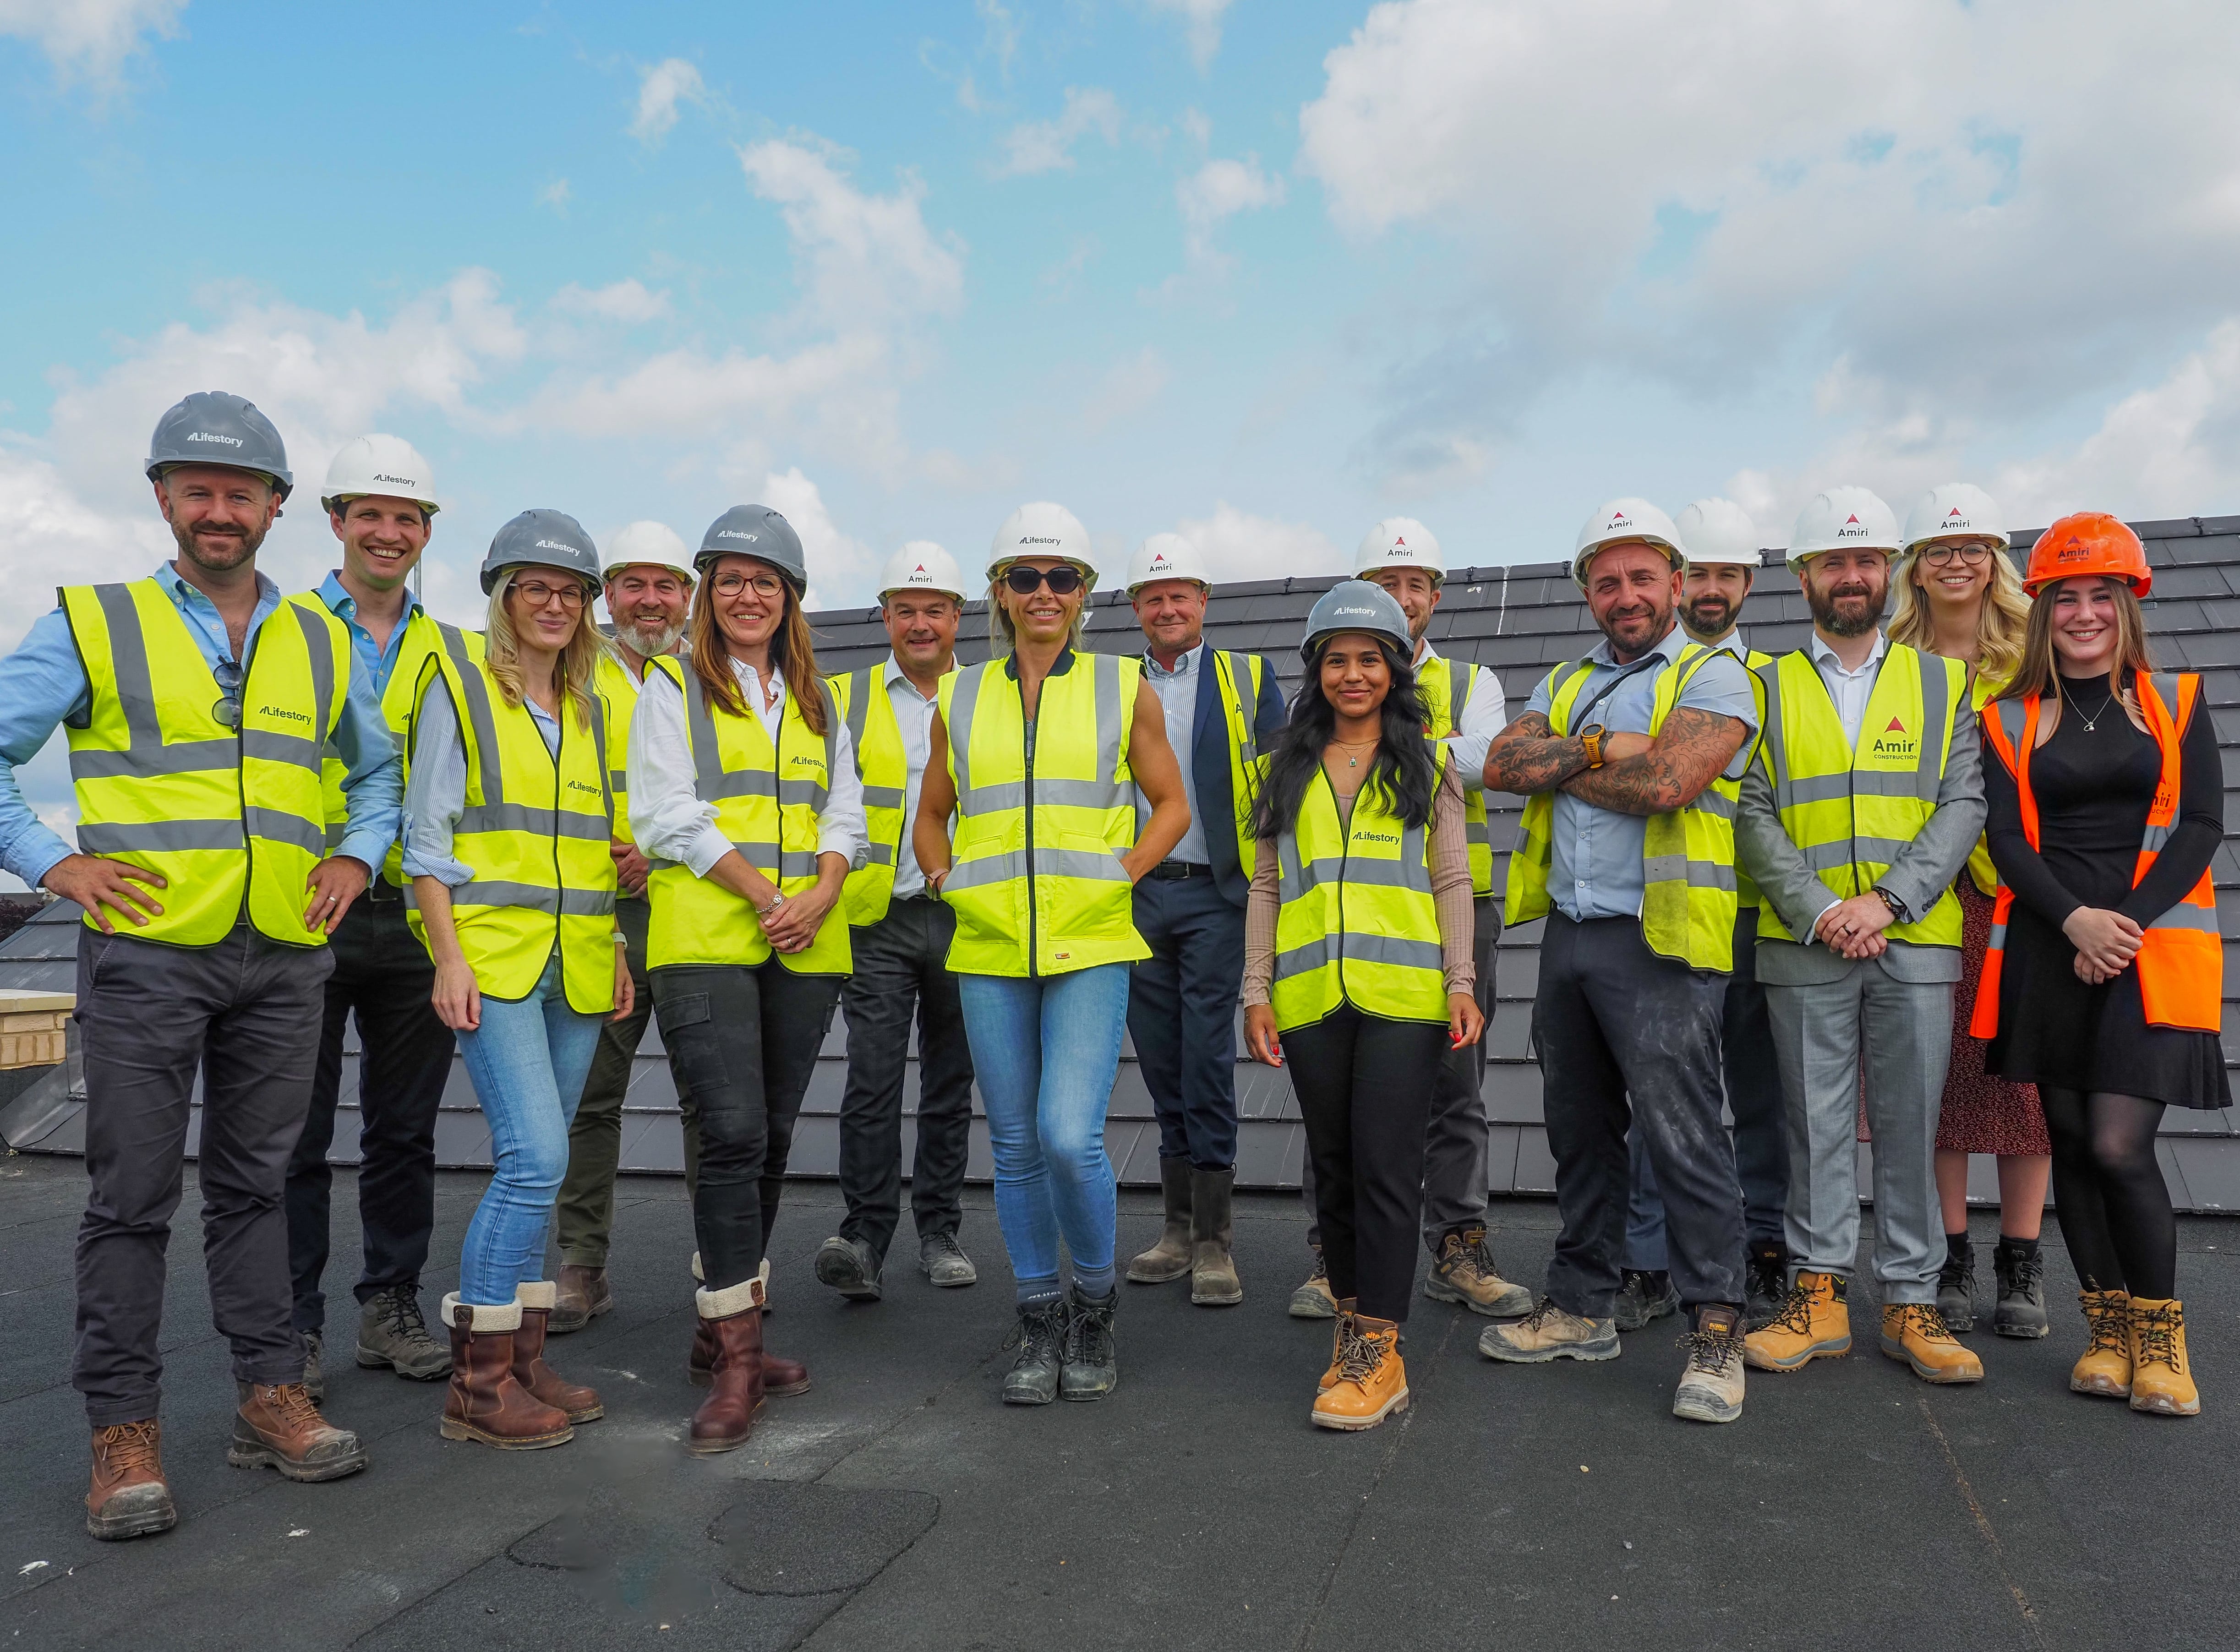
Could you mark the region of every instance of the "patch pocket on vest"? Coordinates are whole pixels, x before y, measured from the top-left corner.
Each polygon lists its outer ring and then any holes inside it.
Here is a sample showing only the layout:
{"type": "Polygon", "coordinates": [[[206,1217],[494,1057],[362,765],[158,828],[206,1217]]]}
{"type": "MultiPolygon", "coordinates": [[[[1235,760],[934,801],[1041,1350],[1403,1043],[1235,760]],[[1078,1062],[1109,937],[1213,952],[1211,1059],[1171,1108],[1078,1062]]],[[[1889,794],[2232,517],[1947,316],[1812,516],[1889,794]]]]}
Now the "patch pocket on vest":
{"type": "Polygon", "coordinates": [[[663,1041],[688,1092],[697,1097],[715,1097],[728,1087],[728,1073],[718,1035],[713,1022],[710,995],[701,992],[678,995],[658,1004],[657,1009],[663,1041]]]}

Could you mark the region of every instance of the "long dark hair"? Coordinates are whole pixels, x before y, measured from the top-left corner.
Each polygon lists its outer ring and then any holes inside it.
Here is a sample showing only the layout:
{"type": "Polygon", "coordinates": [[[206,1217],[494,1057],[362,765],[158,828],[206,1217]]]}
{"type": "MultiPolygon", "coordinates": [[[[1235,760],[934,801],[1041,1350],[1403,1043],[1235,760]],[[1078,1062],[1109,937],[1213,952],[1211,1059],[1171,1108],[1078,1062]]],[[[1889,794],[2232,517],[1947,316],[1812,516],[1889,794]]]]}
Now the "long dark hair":
{"type": "MultiPolygon", "coordinates": [[[[1381,637],[1376,640],[1390,676],[1390,688],[1382,706],[1380,740],[1362,791],[1381,788],[1389,809],[1410,828],[1422,829],[1430,822],[1437,773],[1425,731],[1426,712],[1412,666],[1381,637]]],[[[1253,809],[1250,828],[1255,837],[1274,837],[1294,827],[1307,789],[1321,769],[1323,751],[1334,736],[1337,713],[1321,689],[1320,675],[1327,638],[1309,662],[1305,679],[1291,703],[1290,719],[1270,751],[1268,775],[1253,809]]]]}

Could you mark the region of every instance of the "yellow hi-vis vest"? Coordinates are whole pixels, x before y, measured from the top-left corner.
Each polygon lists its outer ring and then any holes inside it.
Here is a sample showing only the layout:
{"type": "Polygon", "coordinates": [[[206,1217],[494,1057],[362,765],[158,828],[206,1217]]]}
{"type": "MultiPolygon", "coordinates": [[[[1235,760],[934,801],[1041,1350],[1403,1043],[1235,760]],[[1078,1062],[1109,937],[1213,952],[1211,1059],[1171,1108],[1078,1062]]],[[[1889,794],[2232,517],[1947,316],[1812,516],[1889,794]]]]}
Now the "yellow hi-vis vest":
{"type": "MultiPolygon", "coordinates": [[[[695,796],[716,808],[717,824],[746,861],[790,897],[814,887],[817,878],[820,815],[828,796],[840,724],[837,707],[827,693],[825,736],[814,734],[802,716],[797,696],[787,694],[775,746],[758,717],[710,708],[699,680],[681,660],[667,656],[649,662],[679,684],[686,707],[686,733],[695,770],[695,796]]],[[[684,964],[756,966],[775,956],[751,906],[743,897],[678,863],[656,860],[647,884],[650,909],[647,957],[650,968],[684,964]]],[[[852,971],[852,952],[845,915],[836,907],[803,953],[775,955],[790,971],[810,975],[847,975],[852,971]]]]}
{"type": "MultiPolygon", "coordinates": [[[[1234,819],[1226,829],[1213,822],[1202,823],[1206,830],[1230,829],[1234,832],[1241,872],[1248,883],[1255,872],[1257,841],[1250,829],[1251,815],[1257,797],[1262,773],[1255,723],[1267,663],[1259,656],[1209,649],[1200,669],[1213,669],[1226,731],[1234,819]]],[[[1185,776],[1190,773],[1190,753],[1176,753],[1185,776]]]]}
{"type": "Polygon", "coordinates": [[[88,723],[66,729],[79,816],[77,835],[80,852],[141,866],[168,880],[155,897],[164,910],[131,935],[177,946],[208,946],[225,938],[244,915],[261,934],[288,945],[322,946],[327,936],[304,925],[310,875],[326,852],[319,755],[338,726],[348,689],[351,649],[346,630],[314,596],[285,598],[257,632],[238,700],[238,729],[217,720],[221,695],[210,666],[170,597],[152,577],[128,583],[73,586],[57,591],[90,685],[88,723]]]}
{"type": "MultiPolygon", "coordinates": [[[[1750,675],[1750,684],[1757,706],[1760,728],[1763,727],[1764,692],[1763,684],[1756,674],[1759,667],[1773,663],[1775,657],[1761,650],[1749,648],[1743,656],[1743,663],[1750,675]]],[[[1754,910],[1762,906],[1763,896],[1754,882],[1737,860],[1736,866],[1738,909],[1754,910]]]]}
{"type": "MultiPolygon", "coordinates": [[[[1789,836],[1832,894],[1844,898],[1868,893],[1933,814],[1964,695],[1964,665],[1890,643],[1869,696],[1855,749],[1849,745],[1826,686],[1808,652],[1796,650],[1757,670],[1765,693],[1762,756],[1777,811],[1789,836]]],[[[1889,940],[1958,949],[1963,943],[1963,915],[1949,888],[1923,917],[1883,931],[1889,940]]],[[[1794,940],[1770,900],[1761,912],[1759,939],[1794,940]]]]}
{"type": "Polygon", "coordinates": [[[641,683],[610,649],[602,649],[595,678],[606,718],[605,742],[610,767],[608,777],[614,809],[613,840],[635,844],[628,814],[627,756],[631,721],[641,689],[641,683]]]}
{"type": "Polygon", "coordinates": [[[843,906],[848,924],[863,926],[878,923],[887,915],[892,896],[902,841],[914,823],[905,816],[909,763],[887,681],[885,663],[826,679],[851,739],[856,766],[862,786],[870,847],[866,864],[850,874],[843,886],[843,906]]]}
{"type": "Polygon", "coordinates": [[[1128,753],[1141,674],[1140,661],[1074,651],[1069,668],[1042,681],[1031,749],[1020,689],[1003,658],[961,669],[941,683],[940,704],[958,805],[950,871],[940,891],[957,918],[947,967],[955,972],[1016,977],[1049,976],[1151,956],[1132,922],[1132,885],[1120,856],[1137,838],[1135,791],[1128,753]]]}
{"type": "MultiPolygon", "coordinates": [[[[565,1000],[579,1014],[606,1014],[614,1009],[616,872],[609,849],[612,831],[604,716],[595,711],[590,729],[582,728],[571,698],[561,702],[557,759],[525,706],[510,704],[484,661],[463,669],[446,653],[432,656],[455,709],[467,769],[464,808],[454,830],[453,856],[473,871],[472,879],[450,889],[453,920],[461,948],[483,996],[517,1002],[532,992],[557,946],[565,1000]]],[[[425,945],[425,925],[409,885],[407,920],[425,945]]]]}
{"type": "MultiPolygon", "coordinates": [[[[1472,699],[1480,692],[1499,692],[1491,672],[1482,666],[1463,662],[1463,689],[1458,697],[1452,693],[1452,676],[1457,664],[1439,656],[1424,660],[1417,669],[1417,682],[1426,707],[1431,736],[1437,741],[1456,733],[1472,699]]],[[[1482,774],[1460,776],[1464,787],[1464,815],[1474,897],[1485,898],[1493,893],[1491,850],[1482,774]]]]}
{"type": "MultiPolygon", "coordinates": [[[[1350,821],[1342,826],[1334,790],[1319,766],[1302,796],[1297,818],[1277,840],[1281,885],[1270,1003],[1279,1031],[1315,1023],[1345,1003],[1363,1012],[1389,1019],[1444,1023],[1449,1020],[1438,917],[1432,892],[1428,829],[1409,827],[1390,809],[1383,788],[1372,780],[1356,796],[1350,821]]],[[[1437,774],[1443,777],[1450,754],[1443,746],[1433,749],[1437,774]]]]}
{"type": "MultiPolygon", "coordinates": [[[[482,634],[463,632],[460,629],[436,620],[423,609],[415,609],[406,623],[406,631],[380,703],[403,761],[403,771],[409,776],[413,723],[425,677],[431,674],[430,659],[437,651],[449,655],[462,669],[470,669],[483,659],[484,643],[482,634]]],[[[326,849],[330,855],[339,844],[346,830],[347,809],[343,787],[348,767],[330,740],[323,751],[322,770],[326,849]]],[[[402,843],[393,843],[376,875],[401,888],[406,882],[401,869],[402,843]]],[[[323,603],[323,599],[312,591],[306,598],[323,603]]]]}
{"type": "MultiPolygon", "coordinates": [[[[1644,940],[1652,950],[1699,969],[1730,972],[1738,893],[1734,850],[1734,816],[1740,784],[1722,776],[1715,777],[1689,806],[1646,817],[1643,849],[1644,891],[1641,918],[1644,940]]],[[[1527,798],[1518,843],[1509,862],[1504,921],[1510,927],[1546,916],[1551,908],[1548,883],[1552,857],[1553,792],[1542,792],[1527,798]]],[[[1653,695],[1649,735],[1656,737],[1688,681],[1717,652],[1691,641],[1659,676],[1653,695]]],[[[1568,734],[1570,716],[1596,661],[1584,659],[1555,667],[1549,676],[1550,727],[1558,736],[1568,734]]]]}

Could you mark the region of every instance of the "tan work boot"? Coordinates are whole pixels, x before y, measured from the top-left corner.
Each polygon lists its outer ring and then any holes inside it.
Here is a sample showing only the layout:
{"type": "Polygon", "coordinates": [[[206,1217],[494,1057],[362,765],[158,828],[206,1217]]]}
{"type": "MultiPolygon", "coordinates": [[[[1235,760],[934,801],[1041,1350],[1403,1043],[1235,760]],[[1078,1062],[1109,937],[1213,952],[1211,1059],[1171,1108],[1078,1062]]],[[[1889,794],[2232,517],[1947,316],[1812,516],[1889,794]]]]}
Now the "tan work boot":
{"type": "Polygon", "coordinates": [[[1191,1302],[1197,1305],[1225,1306],[1240,1302],[1244,1296],[1233,1258],[1233,1202],[1234,1169],[1204,1170],[1191,1169],[1190,1177],[1191,1204],[1191,1302]]]}
{"type": "Polygon", "coordinates": [[[1337,1311],[1337,1301],[1330,1285],[1325,1261],[1320,1246],[1310,1247],[1313,1261],[1310,1276],[1291,1294],[1287,1309],[1290,1316],[1300,1318],[1331,1318],[1337,1311]]]}
{"type": "Polygon", "coordinates": [[[1705,1304],[1697,1309],[1694,1329],[1685,1340],[1689,1356],[1679,1382],[1672,1409],[1676,1418],[1720,1424],[1739,1419],[1743,1408],[1745,1384],[1743,1322],[1740,1311],[1731,1305],[1705,1304]]]}
{"type": "Polygon", "coordinates": [[[1983,1379],[1983,1369],[1980,1358],[1954,1338],[1934,1304],[1884,1304],[1879,1347],[1887,1356],[1903,1361],[1924,1381],[1939,1384],[1976,1382],[1983,1379]]]}
{"type": "Polygon", "coordinates": [[[1340,1322],[1353,1333],[1344,1342],[1338,1364],[1338,1378],[1330,1388],[1319,1391],[1310,1416],[1315,1426],[1342,1431],[1360,1431],[1376,1427],[1391,1415],[1406,1408],[1410,1398],[1403,1364],[1398,1351],[1398,1324],[1353,1314],[1340,1322]]]}
{"type": "Polygon", "coordinates": [[[571,1425],[603,1418],[603,1404],[595,1389],[566,1382],[545,1362],[543,1356],[551,1307],[557,1293],[554,1282],[524,1282],[517,1287],[517,1302],[523,1310],[521,1322],[513,1337],[512,1373],[515,1379],[537,1400],[564,1413],[571,1425]]]}
{"type": "Polygon", "coordinates": [[[1350,1324],[1356,1313],[1356,1299],[1349,1298],[1337,1302],[1336,1322],[1334,1325],[1331,1361],[1318,1382],[1318,1392],[1326,1391],[1337,1382],[1347,1339],[1353,1334],[1350,1324]]]}
{"type": "Polygon", "coordinates": [[[563,1263],[556,1281],[556,1300],[547,1324],[548,1335],[569,1335],[585,1327],[590,1320],[611,1310],[614,1299],[605,1268],[563,1263]]]}
{"type": "Polygon", "coordinates": [[[92,1429],[90,1486],[85,1500],[87,1531],[95,1538],[110,1542],[169,1530],[177,1524],[177,1510],[165,1480],[160,1456],[160,1422],[153,1418],[92,1429]]]}
{"type": "Polygon", "coordinates": [[[272,1467],[285,1478],[296,1482],[316,1482],[341,1478],[363,1469],[370,1460],[365,1447],[353,1432],[332,1426],[323,1418],[303,1384],[254,1384],[236,1382],[241,1402],[236,1418],[227,1462],[237,1468],[272,1467]]]}
{"type": "Polygon", "coordinates": [[[2088,1324],[2089,1347],[2072,1369],[2069,1385],[2073,1392],[2126,1400],[2130,1396],[2133,1369],[2130,1330],[2130,1296],[2123,1290],[2097,1291],[2080,1291],[2080,1303],[2088,1324]]]}
{"type": "Polygon", "coordinates": [[[1169,1282],[1192,1272],[1192,1170],[1187,1157],[1161,1157],[1160,1166],[1164,1223],[1160,1239],[1151,1247],[1132,1257],[1125,1274],[1130,1282],[1150,1283],[1169,1282]]]}
{"type": "Polygon", "coordinates": [[[1748,1333],[1744,1340],[1744,1360],[1750,1368],[1785,1373],[1799,1369],[1814,1359],[1847,1355],[1851,1344],[1845,1281],[1840,1275],[1800,1269],[1779,1311],[1763,1329],[1748,1333]]]}
{"type": "Polygon", "coordinates": [[[2191,1376],[2185,1342],[2183,1302],[2176,1299],[2152,1300],[2131,1296],[2129,1322],[2132,1372],[2130,1407],[2136,1411],[2174,1416],[2196,1416],[2201,1409],[2197,1388],[2191,1376]]]}
{"type": "Polygon", "coordinates": [[[1533,1305],[1530,1291],[1503,1278],[1497,1271],[1483,1225],[1473,1225],[1443,1234],[1438,1252],[1422,1287],[1426,1298],[1463,1305],[1472,1311],[1490,1317],[1508,1318],[1527,1314],[1533,1305]]]}
{"type": "Polygon", "coordinates": [[[1586,1318],[1562,1309],[1543,1296],[1524,1317],[1512,1322],[1489,1326],[1481,1335],[1477,1348],[1484,1356],[1505,1362],[1539,1363],[1563,1357],[1594,1362],[1618,1357],[1621,1344],[1613,1318],[1586,1318]]]}

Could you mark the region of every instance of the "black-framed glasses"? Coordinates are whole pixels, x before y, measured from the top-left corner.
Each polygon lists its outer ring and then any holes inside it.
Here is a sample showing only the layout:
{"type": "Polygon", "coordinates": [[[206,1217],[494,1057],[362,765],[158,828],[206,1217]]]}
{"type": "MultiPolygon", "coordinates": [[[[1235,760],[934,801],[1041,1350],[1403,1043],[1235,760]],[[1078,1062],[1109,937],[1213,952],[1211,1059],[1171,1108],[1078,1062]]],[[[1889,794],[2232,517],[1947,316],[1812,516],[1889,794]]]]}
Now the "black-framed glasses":
{"type": "Polygon", "coordinates": [[[1943,543],[1933,544],[1923,548],[1920,554],[1923,561],[1933,566],[1946,566],[1957,556],[1964,566],[1979,566],[1991,553],[1992,546],[1982,542],[1970,542],[1957,544],[1943,543]]]}
{"type": "Polygon", "coordinates": [[[766,599],[777,597],[783,588],[783,581],[775,575],[748,576],[735,571],[718,574],[712,582],[711,588],[715,595],[723,597],[736,597],[750,589],[757,596],[766,599]]]}
{"type": "Polygon", "coordinates": [[[237,662],[229,659],[217,661],[213,669],[214,677],[222,692],[222,697],[213,704],[212,716],[216,721],[228,729],[238,729],[241,718],[240,695],[244,678],[243,668],[237,662]]]}
{"type": "Polygon", "coordinates": [[[1045,583],[1053,594],[1061,597],[1071,595],[1082,589],[1083,578],[1077,569],[1064,563],[1048,570],[1015,563],[1004,574],[1004,582],[1012,592],[1022,596],[1031,595],[1045,583]]]}
{"type": "Polygon", "coordinates": [[[577,611],[583,606],[588,593],[581,583],[574,583],[563,585],[553,585],[542,581],[522,580],[514,582],[512,590],[533,608],[543,608],[557,599],[564,611],[577,611]]]}

